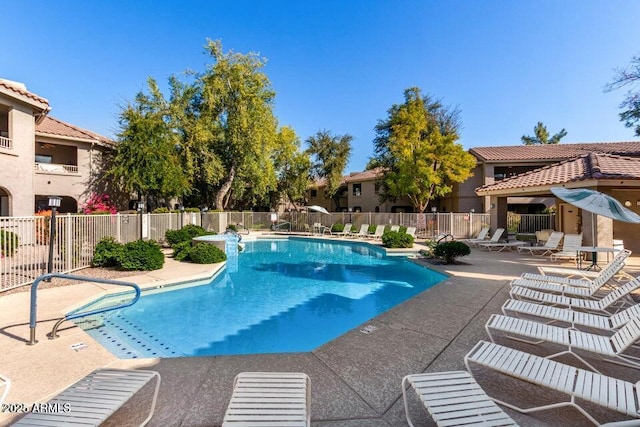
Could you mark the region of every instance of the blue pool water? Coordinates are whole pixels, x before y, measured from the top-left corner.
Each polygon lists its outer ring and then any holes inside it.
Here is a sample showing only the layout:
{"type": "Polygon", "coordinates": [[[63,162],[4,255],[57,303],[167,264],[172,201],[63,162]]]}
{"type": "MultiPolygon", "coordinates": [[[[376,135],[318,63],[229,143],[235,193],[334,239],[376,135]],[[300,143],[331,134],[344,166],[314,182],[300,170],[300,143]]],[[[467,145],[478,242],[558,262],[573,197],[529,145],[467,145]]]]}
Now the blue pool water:
{"type": "MultiPolygon", "coordinates": [[[[84,320],[78,319],[78,324],[114,354],[122,358],[149,357],[169,357],[310,351],[443,280],[446,276],[415,264],[403,257],[387,257],[381,250],[362,243],[322,241],[292,238],[288,240],[259,240],[246,243],[245,249],[238,257],[230,257],[227,267],[210,283],[146,293],[135,306],[84,320]]],[[[96,304],[113,305],[113,301],[100,300],[96,304]]]]}

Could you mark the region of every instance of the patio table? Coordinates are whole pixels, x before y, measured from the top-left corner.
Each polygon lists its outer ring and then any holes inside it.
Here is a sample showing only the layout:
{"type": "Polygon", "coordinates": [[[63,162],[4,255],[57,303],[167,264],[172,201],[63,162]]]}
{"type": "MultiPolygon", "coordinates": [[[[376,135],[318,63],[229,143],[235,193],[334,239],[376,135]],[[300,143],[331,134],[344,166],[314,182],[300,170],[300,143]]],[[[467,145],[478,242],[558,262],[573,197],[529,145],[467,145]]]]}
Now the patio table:
{"type": "Polygon", "coordinates": [[[607,247],[582,246],[577,248],[577,260],[576,260],[579,269],[583,269],[582,264],[581,253],[591,253],[591,264],[587,266],[584,270],[599,269],[598,260],[597,254],[600,252],[605,253],[614,253],[617,249],[607,247]]]}

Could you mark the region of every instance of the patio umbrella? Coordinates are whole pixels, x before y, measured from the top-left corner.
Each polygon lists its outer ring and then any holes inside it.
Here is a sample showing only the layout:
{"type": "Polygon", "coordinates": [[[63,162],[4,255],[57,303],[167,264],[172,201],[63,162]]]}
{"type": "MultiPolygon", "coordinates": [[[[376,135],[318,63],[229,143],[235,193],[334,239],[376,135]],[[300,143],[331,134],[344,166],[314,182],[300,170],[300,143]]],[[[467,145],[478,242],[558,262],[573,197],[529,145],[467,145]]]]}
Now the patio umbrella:
{"type": "Polygon", "coordinates": [[[319,213],[329,214],[330,216],[330,212],[329,212],[323,207],[315,205],[310,205],[312,206],[307,206],[307,209],[310,211],[321,212],[319,213]]]}
{"type": "Polygon", "coordinates": [[[593,217],[594,214],[604,216],[619,221],[640,224],[640,216],[632,211],[626,208],[618,201],[612,197],[600,192],[593,190],[584,188],[574,189],[569,189],[562,187],[552,187],[551,191],[554,195],[562,200],[591,213],[592,217],[591,226],[592,230],[592,243],[595,247],[595,231],[593,217]]]}

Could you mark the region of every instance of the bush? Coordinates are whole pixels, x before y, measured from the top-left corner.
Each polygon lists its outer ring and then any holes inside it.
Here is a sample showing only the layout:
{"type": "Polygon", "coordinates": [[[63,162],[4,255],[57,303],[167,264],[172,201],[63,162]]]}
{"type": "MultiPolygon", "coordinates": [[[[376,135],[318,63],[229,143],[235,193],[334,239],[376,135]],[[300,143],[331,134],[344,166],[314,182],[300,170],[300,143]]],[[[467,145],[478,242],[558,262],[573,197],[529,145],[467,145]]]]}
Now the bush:
{"type": "Polygon", "coordinates": [[[200,242],[192,247],[189,253],[190,258],[193,263],[202,264],[209,264],[221,262],[227,259],[226,255],[224,252],[214,245],[202,242],[200,242]]]}
{"type": "Polygon", "coordinates": [[[185,241],[176,244],[172,246],[174,251],[173,254],[173,258],[178,261],[182,261],[189,260],[189,253],[192,246],[191,241],[185,241]]]}
{"type": "Polygon", "coordinates": [[[1,252],[3,256],[13,256],[13,255],[17,249],[19,241],[18,235],[10,231],[0,230],[0,246],[1,252]]]}
{"type": "Polygon", "coordinates": [[[123,250],[123,245],[115,240],[113,237],[105,237],[99,241],[94,250],[92,266],[99,267],[111,267],[119,265],[119,258],[123,250]]]}
{"type": "Polygon", "coordinates": [[[164,256],[159,245],[154,240],[146,241],[138,240],[124,245],[123,249],[118,258],[120,269],[125,270],[138,270],[147,271],[161,269],[164,263],[164,256]]]}
{"type": "Polygon", "coordinates": [[[230,224],[226,227],[229,229],[237,233],[238,231],[238,227],[234,224],[230,224]]]}
{"type": "Polygon", "coordinates": [[[172,247],[176,244],[182,242],[188,241],[190,242],[192,238],[206,234],[205,229],[199,226],[191,224],[188,224],[178,230],[167,230],[165,234],[165,239],[172,247]]]}
{"type": "Polygon", "coordinates": [[[331,232],[335,233],[339,233],[343,231],[345,225],[341,223],[334,223],[331,229],[331,232]]]}
{"type": "Polygon", "coordinates": [[[456,241],[449,241],[436,245],[433,251],[434,255],[440,257],[444,258],[446,264],[451,264],[456,257],[469,255],[471,251],[470,250],[469,246],[462,242],[456,241]]]}
{"type": "Polygon", "coordinates": [[[376,230],[377,226],[376,224],[370,224],[367,232],[370,234],[374,234],[376,230]]]}
{"type": "Polygon", "coordinates": [[[407,234],[393,231],[389,231],[382,235],[382,242],[384,247],[391,248],[412,248],[414,241],[413,237],[407,234]]]}
{"type": "Polygon", "coordinates": [[[201,212],[199,208],[195,207],[188,207],[184,209],[184,212],[192,212],[199,213],[201,212]]]}
{"type": "Polygon", "coordinates": [[[155,208],[152,212],[153,214],[170,213],[169,209],[166,207],[157,207],[159,208],[155,208]]]}

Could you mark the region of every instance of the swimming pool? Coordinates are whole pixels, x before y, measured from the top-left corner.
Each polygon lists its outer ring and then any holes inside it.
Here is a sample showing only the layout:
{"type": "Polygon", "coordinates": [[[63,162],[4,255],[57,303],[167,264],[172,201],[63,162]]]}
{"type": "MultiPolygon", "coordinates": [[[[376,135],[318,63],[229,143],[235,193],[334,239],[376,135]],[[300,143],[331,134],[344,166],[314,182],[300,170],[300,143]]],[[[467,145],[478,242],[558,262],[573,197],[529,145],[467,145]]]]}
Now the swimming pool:
{"type": "MultiPolygon", "coordinates": [[[[259,240],[246,242],[245,250],[237,257],[230,257],[226,268],[208,284],[181,286],[148,292],[133,306],[87,319],[78,319],[77,324],[119,358],[170,357],[310,351],[445,279],[444,275],[418,265],[403,257],[389,257],[380,249],[364,243],[291,238],[284,240],[259,240]]],[[[85,309],[114,303],[102,299],[85,309]]]]}

